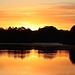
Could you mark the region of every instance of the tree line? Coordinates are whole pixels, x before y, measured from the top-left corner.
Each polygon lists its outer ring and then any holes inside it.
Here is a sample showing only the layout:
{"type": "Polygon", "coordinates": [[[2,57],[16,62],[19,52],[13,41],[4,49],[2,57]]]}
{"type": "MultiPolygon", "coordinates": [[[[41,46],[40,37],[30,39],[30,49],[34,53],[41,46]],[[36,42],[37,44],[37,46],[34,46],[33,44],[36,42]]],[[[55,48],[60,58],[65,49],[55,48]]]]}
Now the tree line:
{"type": "Polygon", "coordinates": [[[11,28],[13,27],[10,27],[7,29],[0,28],[0,43],[36,43],[34,42],[41,43],[56,43],[71,44],[75,44],[75,26],[74,26],[69,30],[71,31],[65,30],[59,30],[56,28],[52,26],[46,26],[42,28],[37,29],[39,30],[33,31],[31,29],[27,29],[23,27],[17,28],[18,27],[11,28]]]}

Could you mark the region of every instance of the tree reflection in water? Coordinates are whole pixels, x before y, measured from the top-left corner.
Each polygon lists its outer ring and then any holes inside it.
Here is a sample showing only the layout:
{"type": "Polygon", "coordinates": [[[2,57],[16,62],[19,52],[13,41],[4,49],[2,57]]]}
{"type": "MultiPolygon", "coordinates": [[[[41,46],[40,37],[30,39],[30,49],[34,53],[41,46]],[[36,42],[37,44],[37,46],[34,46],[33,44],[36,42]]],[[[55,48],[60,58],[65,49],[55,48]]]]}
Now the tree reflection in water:
{"type": "Polygon", "coordinates": [[[37,55],[39,58],[40,56],[46,59],[52,59],[59,55],[59,57],[64,56],[68,56],[70,60],[74,65],[75,63],[75,50],[62,50],[52,49],[48,48],[36,47],[33,49],[30,47],[25,47],[25,49],[20,49],[18,50],[14,49],[16,50],[11,49],[5,50],[1,49],[0,52],[0,56],[7,54],[9,58],[10,57],[19,58],[23,59],[32,55],[37,55]]]}
{"type": "Polygon", "coordinates": [[[70,50],[69,53],[69,57],[72,63],[75,64],[75,50],[70,50]]]}
{"type": "Polygon", "coordinates": [[[66,50],[62,50],[48,49],[37,49],[39,50],[35,49],[31,49],[29,50],[0,50],[0,56],[4,54],[6,54],[10,57],[19,58],[23,59],[29,56],[33,55],[37,55],[38,57],[42,57],[46,59],[50,59],[54,58],[59,55],[59,56],[63,56],[65,53],[65,57],[67,55],[68,51],[66,50]]]}

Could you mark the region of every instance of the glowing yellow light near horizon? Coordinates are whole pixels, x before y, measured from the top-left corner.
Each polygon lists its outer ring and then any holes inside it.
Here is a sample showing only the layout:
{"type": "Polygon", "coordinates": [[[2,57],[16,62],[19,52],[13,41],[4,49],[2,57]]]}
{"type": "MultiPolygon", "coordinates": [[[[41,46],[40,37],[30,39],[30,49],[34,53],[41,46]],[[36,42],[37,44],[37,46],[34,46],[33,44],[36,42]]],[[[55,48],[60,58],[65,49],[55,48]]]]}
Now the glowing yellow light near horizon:
{"type": "Polygon", "coordinates": [[[24,22],[18,26],[22,27],[22,26],[26,28],[30,28],[32,30],[38,30],[39,28],[37,25],[31,24],[28,22],[24,22]]]}

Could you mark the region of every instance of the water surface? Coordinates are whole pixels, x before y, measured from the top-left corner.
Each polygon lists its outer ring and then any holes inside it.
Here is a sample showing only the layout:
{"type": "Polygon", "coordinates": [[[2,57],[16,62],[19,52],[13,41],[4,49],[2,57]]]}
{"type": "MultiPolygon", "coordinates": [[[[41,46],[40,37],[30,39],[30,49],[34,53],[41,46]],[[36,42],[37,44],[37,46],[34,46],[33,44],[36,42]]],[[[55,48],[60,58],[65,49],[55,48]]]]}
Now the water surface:
{"type": "Polygon", "coordinates": [[[74,66],[75,60],[75,51],[73,50],[39,50],[32,49],[30,50],[0,50],[0,75],[75,75],[75,64],[74,66]]]}

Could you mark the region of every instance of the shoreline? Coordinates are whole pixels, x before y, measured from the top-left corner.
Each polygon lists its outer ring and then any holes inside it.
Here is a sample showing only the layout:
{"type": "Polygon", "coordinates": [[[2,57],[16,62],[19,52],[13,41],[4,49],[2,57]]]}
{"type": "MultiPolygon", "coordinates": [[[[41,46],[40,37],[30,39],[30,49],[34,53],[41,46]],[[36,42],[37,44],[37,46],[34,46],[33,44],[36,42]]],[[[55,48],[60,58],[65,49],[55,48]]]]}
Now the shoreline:
{"type": "Polygon", "coordinates": [[[16,50],[20,49],[25,50],[36,49],[40,49],[41,50],[42,49],[44,50],[49,49],[47,50],[52,49],[58,50],[56,49],[60,50],[58,49],[63,50],[70,50],[75,49],[75,45],[68,45],[57,43],[0,43],[0,50],[3,49],[4,50],[5,49],[9,49],[9,50],[13,49],[16,50]]]}

